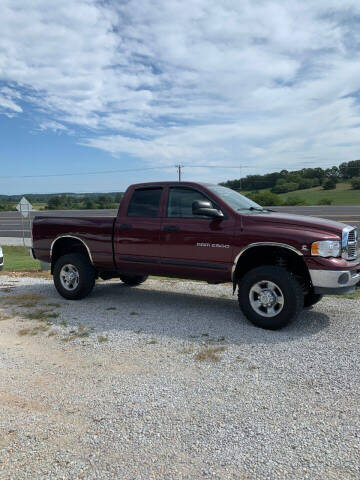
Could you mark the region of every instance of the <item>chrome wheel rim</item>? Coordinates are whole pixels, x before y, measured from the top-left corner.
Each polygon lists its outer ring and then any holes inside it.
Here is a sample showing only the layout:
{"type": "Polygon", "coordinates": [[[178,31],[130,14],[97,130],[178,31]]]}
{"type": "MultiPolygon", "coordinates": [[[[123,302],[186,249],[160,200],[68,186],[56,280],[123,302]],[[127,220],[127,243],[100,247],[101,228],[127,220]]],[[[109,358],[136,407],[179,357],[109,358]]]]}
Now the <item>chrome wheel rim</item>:
{"type": "Polygon", "coordinates": [[[69,291],[72,291],[76,289],[79,284],[79,272],[77,268],[73,265],[71,264],[66,264],[61,268],[60,275],[60,281],[63,288],[69,291]]]}
{"type": "Polygon", "coordinates": [[[254,311],[261,316],[269,318],[274,317],[280,313],[284,306],[284,296],[282,291],[278,285],[273,282],[267,280],[263,280],[254,284],[251,288],[249,294],[249,301],[254,311]]]}

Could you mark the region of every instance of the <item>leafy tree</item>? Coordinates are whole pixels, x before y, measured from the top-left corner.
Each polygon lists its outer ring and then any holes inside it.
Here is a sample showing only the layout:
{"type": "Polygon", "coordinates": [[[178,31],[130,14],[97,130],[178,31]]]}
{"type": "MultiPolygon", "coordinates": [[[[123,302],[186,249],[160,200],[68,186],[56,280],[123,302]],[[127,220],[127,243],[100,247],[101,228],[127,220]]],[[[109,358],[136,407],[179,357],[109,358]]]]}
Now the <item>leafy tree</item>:
{"type": "Polygon", "coordinates": [[[351,181],[352,188],[355,189],[360,189],[360,177],[354,177],[351,181]]]}
{"type": "Polygon", "coordinates": [[[120,203],[123,196],[123,194],[119,192],[120,193],[116,193],[114,201],[117,203],[120,203]]]}
{"type": "Polygon", "coordinates": [[[299,188],[299,184],[294,182],[280,182],[282,183],[277,183],[271,190],[272,192],[277,194],[281,193],[285,193],[296,190],[299,188]]]}
{"type": "Polygon", "coordinates": [[[323,189],[325,190],[329,190],[337,188],[336,187],[337,182],[335,178],[333,177],[330,178],[324,181],[323,185],[323,189]]]}
{"type": "Polygon", "coordinates": [[[282,198],[277,195],[269,191],[266,191],[262,192],[252,192],[247,195],[248,197],[257,203],[264,206],[272,206],[281,205],[282,203],[282,198]]]}
{"type": "Polygon", "coordinates": [[[111,208],[112,206],[112,200],[110,196],[106,195],[100,195],[97,200],[98,205],[100,209],[104,209],[111,208]]]}

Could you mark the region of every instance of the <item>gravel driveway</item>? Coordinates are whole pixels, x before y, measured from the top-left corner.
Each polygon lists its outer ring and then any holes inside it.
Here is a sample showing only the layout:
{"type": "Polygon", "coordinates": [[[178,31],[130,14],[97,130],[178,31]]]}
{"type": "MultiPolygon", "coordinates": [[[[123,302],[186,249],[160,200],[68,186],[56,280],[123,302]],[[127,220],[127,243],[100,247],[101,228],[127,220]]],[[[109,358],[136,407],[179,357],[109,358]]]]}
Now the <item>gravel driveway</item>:
{"type": "Polygon", "coordinates": [[[181,480],[186,479],[279,480],[360,479],[360,448],[359,300],[327,298],[311,310],[305,311],[295,323],[279,332],[261,330],[249,324],[240,313],[230,286],[213,286],[193,282],[150,280],[140,287],[130,288],[113,281],[99,283],[90,298],[76,302],[68,302],[58,296],[49,280],[30,278],[12,278],[1,276],[0,284],[0,479],[54,479],[181,480]]]}

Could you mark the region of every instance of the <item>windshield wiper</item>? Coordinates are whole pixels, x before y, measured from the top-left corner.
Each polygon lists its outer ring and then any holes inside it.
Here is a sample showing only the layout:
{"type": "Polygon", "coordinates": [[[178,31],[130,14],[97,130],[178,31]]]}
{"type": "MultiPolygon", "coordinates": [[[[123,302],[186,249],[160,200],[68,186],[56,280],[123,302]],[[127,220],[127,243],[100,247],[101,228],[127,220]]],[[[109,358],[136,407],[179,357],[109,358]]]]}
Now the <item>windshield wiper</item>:
{"type": "Polygon", "coordinates": [[[249,210],[252,211],[264,211],[264,210],[261,206],[260,208],[251,206],[250,208],[249,206],[249,210]]]}
{"type": "Polygon", "coordinates": [[[237,209],[238,211],[245,210],[253,211],[266,212],[274,212],[276,211],[268,208],[256,207],[250,206],[252,207],[243,208],[239,208],[237,209]]]}

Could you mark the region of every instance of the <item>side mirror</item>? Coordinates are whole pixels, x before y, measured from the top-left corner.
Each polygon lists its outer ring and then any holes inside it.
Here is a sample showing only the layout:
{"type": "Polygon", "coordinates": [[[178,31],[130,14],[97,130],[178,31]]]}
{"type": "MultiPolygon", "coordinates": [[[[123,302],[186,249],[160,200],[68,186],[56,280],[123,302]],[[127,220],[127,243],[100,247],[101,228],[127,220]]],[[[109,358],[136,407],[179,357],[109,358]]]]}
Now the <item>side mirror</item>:
{"type": "Polygon", "coordinates": [[[222,218],[224,214],[220,211],[212,207],[212,205],[209,201],[197,200],[199,201],[194,201],[192,204],[192,211],[193,215],[201,215],[214,218],[222,218]]]}

